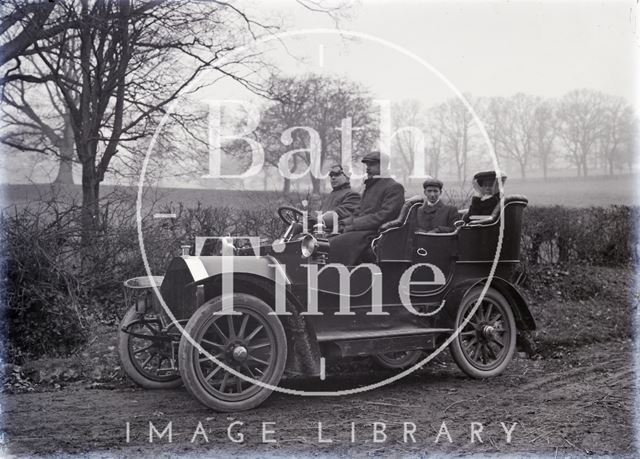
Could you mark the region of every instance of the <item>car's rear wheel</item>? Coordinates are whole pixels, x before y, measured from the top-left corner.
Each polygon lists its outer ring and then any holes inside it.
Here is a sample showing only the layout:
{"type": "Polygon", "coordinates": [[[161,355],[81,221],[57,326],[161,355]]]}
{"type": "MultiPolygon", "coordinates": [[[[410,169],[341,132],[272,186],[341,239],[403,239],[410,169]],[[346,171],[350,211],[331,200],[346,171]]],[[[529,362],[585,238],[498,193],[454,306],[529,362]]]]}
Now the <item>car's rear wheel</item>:
{"type": "Polygon", "coordinates": [[[256,384],[255,380],[274,386],[278,384],[284,371],[287,357],[287,346],[284,328],[277,316],[269,314],[273,310],[265,303],[256,297],[245,294],[234,294],[232,298],[233,308],[237,315],[227,315],[213,314],[222,310],[222,298],[218,297],[202,305],[189,320],[179,346],[179,367],[185,386],[201,403],[215,410],[224,412],[248,410],[257,407],[271,394],[272,390],[256,384]],[[239,374],[229,371],[205,354],[201,353],[187,338],[188,334],[202,349],[239,374]]]}
{"type": "MultiPolygon", "coordinates": [[[[502,294],[493,288],[489,288],[475,312],[450,345],[450,349],[454,360],[461,369],[468,375],[475,378],[488,378],[496,376],[502,373],[512,359],[516,346],[516,326],[514,316],[510,306],[502,294]]],[[[466,294],[459,308],[457,316],[456,327],[460,327],[475,305],[482,292],[482,287],[476,287],[466,294]]]]}
{"type": "Polygon", "coordinates": [[[413,366],[422,357],[422,351],[418,350],[411,351],[407,351],[391,352],[372,356],[374,362],[383,368],[388,369],[404,369],[413,366]]]}
{"type": "Polygon", "coordinates": [[[153,315],[137,313],[135,306],[132,306],[122,319],[118,333],[118,351],[122,368],[129,378],[141,387],[148,389],[169,389],[178,387],[182,384],[180,375],[173,359],[170,338],[167,334],[161,332],[162,325],[159,318],[153,315]]]}

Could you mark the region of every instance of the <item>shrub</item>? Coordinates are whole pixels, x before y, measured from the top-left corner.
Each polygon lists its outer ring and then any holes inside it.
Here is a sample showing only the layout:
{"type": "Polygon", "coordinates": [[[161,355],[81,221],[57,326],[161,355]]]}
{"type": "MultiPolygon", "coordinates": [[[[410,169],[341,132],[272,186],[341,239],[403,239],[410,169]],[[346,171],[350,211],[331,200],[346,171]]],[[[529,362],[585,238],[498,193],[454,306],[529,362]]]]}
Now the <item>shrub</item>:
{"type": "MultiPolygon", "coordinates": [[[[117,320],[126,312],[121,281],[146,273],[139,246],[135,214],[135,197],[115,194],[104,197],[102,205],[101,228],[89,250],[80,246],[79,207],[73,203],[67,204],[51,199],[46,202],[37,202],[21,209],[6,210],[0,215],[1,235],[6,245],[3,262],[6,334],[9,338],[8,359],[16,362],[23,356],[35,357],[47,353],[65,353],[84,341],[90,331],[89,326],[97,320],[117,320]]],[[[575,263],[583,265],[622,265],[630,262],[635,244],[632,231],[636,210],[624,206],[578,209],[555,207],[527,207],[523,224],[522,258],[526,265],[557,263],[575,263]]],[[[170,259],[180,253],[180,244],[192,244],[196,236],[217,236],[221,235],[258,236],[273,239],[283,232],[283,224],[275,214],[276,207],[283,204],[300,205],[280,195],[261,196],[264,206],[254,209],[236,209],[226,205],[206,206],[199,202],[189,207],[181,203],[169,203],[160,208],[150,205],[146,208],[142,223],[145,250],[152,273],[161,275],[170,259]],[[176,219],[154,219],[153,213],[176,213],[176,219]]]]}
{"type": "Polygon", "coordinates": [[[629,263],[634,255],[635,237],[633,230],[635,220],[637,216],[637,209],[626,206],[579,208],[568,208],[560,206],[551,207],[530,207],[525,210],[523,225],[523,242],[521,254],[523,261],[530,264],[559,263],[563,264],[574,263],[615,266],[629,263]]]}
{"type": "Polygon", "coordinates": [[[8,358],[13,361],[20,360],[23,354],[38,355],[57,349],[63,352],[82,342],[85,337],[86,324],[80,307],[81,287],[78,279],[79,263],[77,257],[69,248],[69,241],[77,238],[76,208],[72,207],[62,211],[52,204],[36,209],[26,209],[11,216],[3,215],[0,221],[0,228],[5,246],[4,268],[5,276],[4,297],[5,301],[4,322],[6,327],[5,334],[9,338],[8,358]]]}

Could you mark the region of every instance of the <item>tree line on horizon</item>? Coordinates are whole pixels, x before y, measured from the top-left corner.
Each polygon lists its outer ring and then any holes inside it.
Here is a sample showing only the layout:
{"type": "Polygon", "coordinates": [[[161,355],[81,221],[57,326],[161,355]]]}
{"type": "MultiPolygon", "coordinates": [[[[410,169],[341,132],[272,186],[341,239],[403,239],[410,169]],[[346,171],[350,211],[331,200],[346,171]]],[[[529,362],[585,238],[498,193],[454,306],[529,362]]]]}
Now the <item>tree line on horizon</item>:
{"type": "MultiPolygon", "coordinates": [[[[433,176],[445,174],[463,184],[478,169],[493,167],[486,140],[472,114],[459,98],[453,97],[427,108],[419,100],[406,100],[392,103],[387,116],[382,113],[371,94],[363,85],[343,78],[309,74],[301,76],[272,78],[270,88],[273,99],[263,106],[260,123],[252,137],[264,146],[266,168],[284,168],[290,172],[309,171],[312,166],[310,151],[314,144],[319,145],[320,164],[339,163],[342,151],[343,129],[338,129],[345,118],[349,118],[354,129],[349,139],[352,143],[352,157],[356,159],[379,146],[380,117],[389,116],[393,136],[389,144],[392,160],[391,171],[407,184],[414,169],[416,158],[423,156],[425,165],[420,171],[433,176]],[[311,134],[304,129],[291,130],[295,126],[311,126],[316,133],[311,134]]],[[[521,93],[506,97],[499,96],[475,97],[467,93],[464,97],[474,109],[500,162],[525,179],[535,169],[546,179],[554,166],[571,167],[580,176],[586,177],[594,169],[603,170],[610,175],[624,171],[631,172],[634,164],[634,150],[638,137],[638,120],[631,106],[625,98],[590,89],[575,89],[558,98],[549,98],[521,93]]],[[[229,149],[236,158],[248,163],[248,150],[241,140],[229,149]]],[[[317,192],[321,189],[321,180],[308,173],[301,180],[309,180],[312,191],[317,192]]],[[[284,192],[291,188],[291,179],[284,177],[281,182],[284,192]]]]}
{"type": "MultiPolygon", "coordinates": [[[[177,101],[189,102],[197,89],[186,95],[180,92],[206,71],[213,70],[219,78],[230,78],[264,99],[259,126],[251,135],[265,147],[265,164],[271,171],[281,165],[293,173],[311,166],[308,149],[312,140],[308,131],[292,130],[283,142],[282,133],[295,126],[310,126],[316,131],[321,165],[339,160],[346,128],[341,123],[347,117],[354,128],[349,137],[356,158],[377,146],[380,111],[370,90],[361,83],[326,75],[283,76],[258,53],[247,52],[229,60],[221,59],[262,35],[281,29],[277,24],[264,23],[236,7],[222,2],[155,1],[129,0],[35,2],[8,0],[2,7],[0,54],[1,113],[3,125],[0,141],[4,153],[33,152],[59,160],[58,183],[73,183],[72,165],[81,168],[83,236],[87,244],[100,229],[100,186],[107,177],[133,177],[140,173],[141,159],[160,119],[169,113],[172,124],[158,136],[154,167],[157,174],[201,176],[208,153],[207,113],[185,110],[168,113],[169,106],[177,101]]],[[[545,176],[552,164],[570,164],[583,176],[604,165],[609,173],[633,167],[633,147],[637,134],[635,114],[626,100],[594,90],[576,89],[555,100],[520,93],[510,97],[466,97],[480,117],[498,157],[517,165],[523,178],[537,165],[545,176]]],[[[399,176],[408,180],[417,158],[425,158],[425,173],[437,176],[450,170],[462,182],[474,169],[487,166],[489,156],[474,119],[459,98],[452,98],[428,108],[415,101],[400,101],[388,107],[392,130],[407,126],[389,142],[399,176]]],[[[224,147],[235,166],[247,164],[246,144],[236,142],[224,147]]],[[[307,182],[315,192],[324,182],[308,174],[276,184],[287,192],[295,182],[307,182]]],[[[296,0],[299,5],[333,15],[336,10],[319,8],[319,1],[296,0]]]]}

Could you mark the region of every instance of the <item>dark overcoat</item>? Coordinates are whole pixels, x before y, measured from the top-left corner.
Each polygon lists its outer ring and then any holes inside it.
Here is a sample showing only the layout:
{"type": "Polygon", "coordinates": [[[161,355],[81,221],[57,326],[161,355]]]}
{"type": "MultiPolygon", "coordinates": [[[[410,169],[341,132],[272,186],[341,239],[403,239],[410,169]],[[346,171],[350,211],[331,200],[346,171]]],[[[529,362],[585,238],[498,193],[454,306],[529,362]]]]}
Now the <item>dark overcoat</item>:
{"type": "Polygon", "coordinates": [[[417,224],[417,230],[424,231],[451,232],[455,230],[454,222],[460,219],[458,211],[454,206],[446,205],[439,201],[434,206],[428,206],[426,199],[425,202],[418,210],[416,214],[417,224]]]}
{"type": "Polygon", "coordinates": [[[465,214],[464,219],[465,222],[469,222],[472,215],[484,215],[488,216],[492,214],[493,211],[500,201],[499,194],[496,194],[487,199],[483,200],[480,197],[476,196],[473,197],[468,212],[465,214]]]}
{"type": "Polygon", "coordinates": [[[359,194],[351,189],[350,184],[347,183],[332,190],[323,200],[321,208],[322,212],[332,211],[336,213],[339,221],[344,219],[352,215],[358,211],[361,198],[359,194]]]}
{"type": "Polygon", "coordinates": [[[344,233],[334,237],[330,241],[330,249],[329,262],[334,263],[341,263],[348,266],[354,265],[378,231],[379,227],[384,223],[396,219],[404,203],[404,187],[391,178],[383,177],[379,178],[372,178],[365,180],[365,188],[361,200],[359,212],[352,216],[344,219],[344,233]]]}

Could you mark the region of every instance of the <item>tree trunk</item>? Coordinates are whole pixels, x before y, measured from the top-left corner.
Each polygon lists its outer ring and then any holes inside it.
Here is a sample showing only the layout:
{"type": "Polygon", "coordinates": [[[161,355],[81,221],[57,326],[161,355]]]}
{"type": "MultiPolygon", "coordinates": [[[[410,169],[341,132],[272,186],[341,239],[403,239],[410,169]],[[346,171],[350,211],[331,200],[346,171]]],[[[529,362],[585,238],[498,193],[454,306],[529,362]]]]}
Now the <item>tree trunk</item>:
{"type": "Polygon", "coordinates": [[[521,178],[524,179],[526,178],[526,165],[525,165],[521,163],[520,162],[520,166],[521,178]]]}
{"type": "Polygon", "coordinates": [[[614,175],[614,163],[613,159],[609,159],[608,162],[608,171],[609,175],[614,175]]]}
{"type": "Polygon", "coordinates": [[[59,166],[58,173],[54,182],[56,184],[74,185],[73,172],[74,142],[74,135],[69,114],[67,112],[64,117],[64,127],[62,135],[62,142],[58,145],[59,155],[59,166]]]}
{"type": "Polygon", "coordinates": [[[60,152],[59,167],[57,175],[53,183],[57,184],[70,185],[74,184],[72,167],[73,163],[70,157],[66,156],[65,157],[66,153],[60,152]]]}
{"type": "Polygon", "coordinates": [[[99,187],[100,183],[97,178],[93,164],[85,162],[82,166],[82,197],[81,220],[81,243],[83,247],[87,248],[91,246],[95,240],[99,226],[99,187]]]}
{"type": "Polygon", "coordinates": [[[548,166],[546,161],[543,161],[542,165],[543,171],[543,176],[544,180],[547,180],[548,176],[548,166]]]}
{"type": "Polygon", "coordinates": [[[320,194],[321,191],[320,186],[320,180],[312,176],[310,176],[311,178],[312,189],[312,193],[319,194],[320,194]]]}
{"type": "Polygon", "coordinates": [[[291,189],[291,180],[287,178],[284,178],[283,191],[285,193],[289,193],[291,189]]]}

